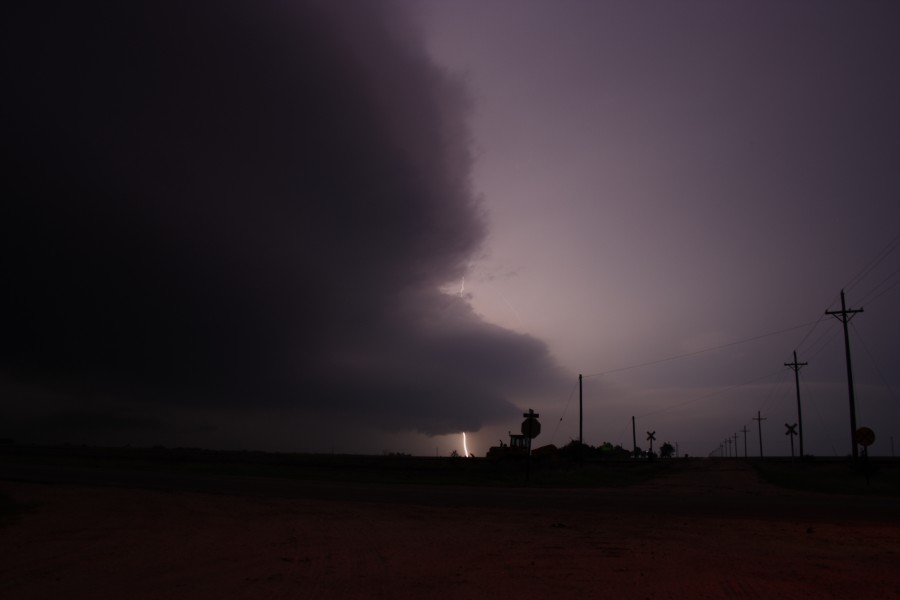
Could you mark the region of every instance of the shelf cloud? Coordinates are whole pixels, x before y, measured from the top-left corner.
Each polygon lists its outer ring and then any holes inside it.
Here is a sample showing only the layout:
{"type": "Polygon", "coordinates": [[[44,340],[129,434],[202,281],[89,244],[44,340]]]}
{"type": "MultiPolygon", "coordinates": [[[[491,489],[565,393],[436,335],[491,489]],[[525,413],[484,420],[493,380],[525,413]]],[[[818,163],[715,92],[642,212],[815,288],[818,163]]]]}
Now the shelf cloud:
{"type": "Polygon", "coordinates": [[[470,185],[471,146],[465,86],[429,59],[414,22],[401,6],[388,3],[274,2],[42,2],[4,8],[3,40],[7,83],[2,117],[7,168],[2,219],[3,332],[0,336],[0,375],[8,390],[44,390],[56,412],[41,418],[90,431],[102,426],[157,429],[182,406],[198,414],[249,409],[277,417],[279,409],[313,411],[329,420],[369,424],[378,429],[442,434],[505,422],[517,415],[516,399],[559,387],[566,377],[542,341],[483,322],[464,298],[439,291],[460,278],[487,235],[483,210],[470,185]]]}

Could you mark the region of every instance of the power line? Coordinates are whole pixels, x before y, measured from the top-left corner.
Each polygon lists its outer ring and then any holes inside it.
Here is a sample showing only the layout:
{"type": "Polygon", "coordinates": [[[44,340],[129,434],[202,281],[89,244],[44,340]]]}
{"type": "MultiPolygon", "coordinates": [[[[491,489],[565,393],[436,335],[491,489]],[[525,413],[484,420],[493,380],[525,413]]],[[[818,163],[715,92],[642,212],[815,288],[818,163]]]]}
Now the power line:
{"type": "Polygon", "coordinates": [[[843,325],[846,364],[850,415],[851,438],[852,450],[852,457],[855,462],[858,458],[858,445],[856,442],[856,418],[855,397],[852,373],[851,354],[850,349],[848,329],[848,324],[853,317],[857,314],[863,312],[863,308],[857,309],[847,309],[846,306],[844,290],[841,290],[841,310],[830,311],[826,311],[825,315],[831,315],[838,319],[843,325]]]}
{"type": "Polygon", "coordinates": [[[891,278],[900,273],[900,268],[897,268],[875,286],[865,295],[858,301],[861,303],[869,303],[900,284],[900,278],[892,283],[885,289],[876,294],[879,288],[887,283],[891,278]]]}
{"type": "Polygon", "coordinates": [[[609,370],[584,375],[584,378],[588,378],[616,373],[643,367],[651,366],[679,359],[693,356],[758,340],[803,328],[819,321],[802,324],[744,339],[724,344],[682,354],[637,364],[630,365],[609,370]]]}
{"type": "MultiPolygon", "coordinates": [[[[587,374],[583,378],[597,377],[660,364],[744,344],[804,328],[808,328],[803,337],[794,347],[805,352],[811,360],[828,347],[839,331],[833,329],[823,331],[811,344],[806,345],[819,326],[829,316],[834,316],[843,321],[846,328],[850,316],[857,311],[847,310],[842,302],[842,310],[828,310],[814,321],[727,343],[657,359],[587,374]]],[[[859,286],[883,262],[900,246],[900,234],[897,234],[871,259],[852,277],[844,288],[848,290],[859,286]]],[[[770,377],[772,375],[765,375],[746,382],[729,386],[673,405],[639,415],[641,418],[673,410],[770,377]]],[[[900,284],[900,279],[894,280],[900,269],[896,269],[870,288],[861,301],[871,302],[887,293],[900,284]]],[[[761,407],[761,411],[769,405],[783,382],[780,376],[773,384],[766,400],[761,407]]],[[[553,434],[554,439],[575,393],[573,388],[569,395],[563,415],[558,422],[553,434]]],[[[827,305],[832,307],[838,299],[843,300],[843,292],[827,305]]],[[[813,403],[819,419],[818,407],[813,403]]],[[[894,397],[894,391],[888,386],[889,390],[894,397]]],[[[783,370],[779,370],[779,374],[786,375],[783,370]]],[[[832,450],[837,454],[833,446],[832,450]]]]}
{"type": "Polygon", "coordinates": [[[763,456],[763,448],[762,437],[761,424],[763,420],[767,420],[767,418],[761,417],[761,411],[758,411],[758,414],[756,418],[752,419],[758,422],[759,450],[760,458],[764,457],[763,456]]]}
{"type": "MultiPolygon", "coordinates": [[[[802,363],[798,362],[796,350],[793,353],[793,362],[789,363],[784,363],[784,366],[788,366],[794,371],[796,392],[797,408],[799,431],[799,444],[800,456],[804,457],[803,431],[800,395],[799,372],[802,367],[808,365],[807,361],[802,363]]],[[[791,439],[792,453],[793,458],[793,438],[791,439]]]]}
{"type": "Polygon", "coordinates": [[[553,433],[551,436],[551,443],[555,440],[559,427],[562,422],[571,402],[574,392],[577,387],[577,383],[571,390],[565,407],[562,415],[559,419],[557,423],[553,433]]]}
{"type": "MultiPolygon", "coordinates": [[[[809,399],[808,404],[812,406],[814,410],[820,426],[820,431],[823,431],[827,429],[824,418],[822,417],[817,400],[817,396],[815,393],[814,387],[808,385],[806,389],[806,394],[809,399]]],[[[828,437],[828,444],[832,450],[833,456],[838,456],[837,450],[828,437]]]]}
{"type": "MultiPolygon", "coordinates": [[[[758,381],[772,377],[774,373],[767,373],[767,374],[739,384],[728,386],[674,405],[639,415],[636,417],[641,418],[673,410],[717,395],[735,389],[754,383],[758,381]]],[[[781,374],[786,373],[780,368],[776,373],[781,374]]]]}
{"type": "MultiPolygon", "coordinates": [[[[805,353],[811,358],[815,358],[820,353],[827,347],[837,335],[839,329],[829,329],[822,332],[814,342],[808,346],[805,353]]],[[[799,346],[797,350],[801,350],[799,346]]]]}
{"type": "Polygon", "coordinates": [[[765,400],[759,407],[760,410],[766,409],[772,400],[774,396],[777,389],[786,383],[787,372],[779,369],[777,376],[777,380],[773,384],[765,400]]]}
{"type": "Polygon", "coordinates": [[[868,347],[863,337],[859,333],[858,329],[851,323],[850,325],[854,330],[857,335],[856,339],[861,343],[865,352],[871,361],[883,383],[889,392],[891,398],[900,404],[900,398],[893,390],[890,384],[880,368],[878,363],[873,354],[868,347]]]}
{"type": "MultiPolygon", "coordinates": [[[[872,258],[844,287],[845,290],[849,290],[861,283],[863,279],[867,276],[889,255],[898,247],[900,247],[900,234],[898,234],[890,240],[887,245],[872,258]]],[[[894,283],[880,293],[873,297],[869,297],[876,290],[900,270],[900,268],[890,274],[872,289],[859,302],[870,302],[879,297],[900,283],[900,281],[894,283]]],[[[799,350],[802,349],[803,345],[816,329],[820,323],[826,320],[828,315],[821,315],[814,323],[812,327],[800,341],[793,346],[799,350]]],[[[833,306],[840,298],[840,294],[836,294],[834,298],[828,304],[829,307],[833,306]]]]}
{"type": "Polygon", "coordinates": [[[870,304],[877,299],[886,293],[890,291],[900,283],[900,279],[892,284],[890,286],[873,297],[869,298],[867,302],[870,304]]]}
{"type": "Polygon", "coordinates": [[[893,250],[900,246],[900,233],[899,233],[872,259],[845,285],[843,289],[850,291],[861,282],[863,278],[876,268],[893,250]]]}

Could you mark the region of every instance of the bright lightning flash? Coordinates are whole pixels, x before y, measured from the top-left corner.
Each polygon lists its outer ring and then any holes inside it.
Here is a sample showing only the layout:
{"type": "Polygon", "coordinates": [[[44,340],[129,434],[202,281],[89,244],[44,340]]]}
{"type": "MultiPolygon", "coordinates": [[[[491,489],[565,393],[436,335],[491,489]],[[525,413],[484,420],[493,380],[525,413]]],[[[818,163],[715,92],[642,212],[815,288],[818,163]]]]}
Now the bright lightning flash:
{"type": "Polygon", "coordinates": [[[466,437],[466,433],[464,432],[462,433],[463,439],[463,440],[464,457],[468,458],[469,454],[467,448],[466,437]]]}

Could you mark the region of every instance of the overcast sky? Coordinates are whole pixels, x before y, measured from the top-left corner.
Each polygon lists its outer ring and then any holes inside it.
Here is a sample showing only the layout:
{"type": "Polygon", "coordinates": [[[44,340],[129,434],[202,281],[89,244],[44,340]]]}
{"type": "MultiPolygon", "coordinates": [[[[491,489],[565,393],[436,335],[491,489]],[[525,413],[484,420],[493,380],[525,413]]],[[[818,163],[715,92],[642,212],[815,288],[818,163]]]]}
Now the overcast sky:
{"type": "Polygon", "coordinates": [[[839,291],[846,288],[848,308],[865,308],[850,324],[859,423],[877,431],[873,453],[891,454],[891,435],[900,443],[900,86],[900,11],[889,2],[551,2],[545,1],[273,2],[59,3],[4,8],[3,65],[9,84],[2,115],[7,164],[2,221],[4,286],[0,348],[5,436],[23,440],[346,452],[448,454],[468,431],[469,450],[481,456],[534,407],[543,423],[542,443],[564,444],[578,435],[577,373],[584,373],[585,443],[631,443],[631,415],[636,416],[639,446],[650,429],[690,454],[705,455],[746,426],[751,454],[758,451],[755,416],[761,410],[766,455],[790,452],[783,424],[797,422],[793,375],[783,364],[799,351],[806,452],[842,456],[851,450],[842,326],[824,310],[840,308],[839,291]]]}

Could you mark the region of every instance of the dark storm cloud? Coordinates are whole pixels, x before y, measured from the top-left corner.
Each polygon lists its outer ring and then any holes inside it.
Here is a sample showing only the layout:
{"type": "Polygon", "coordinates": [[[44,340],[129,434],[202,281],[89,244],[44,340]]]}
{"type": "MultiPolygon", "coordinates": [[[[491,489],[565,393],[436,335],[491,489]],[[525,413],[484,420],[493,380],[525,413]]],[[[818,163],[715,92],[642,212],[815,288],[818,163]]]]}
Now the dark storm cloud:
{"type": "Polygon", "coordinates": [[[442,433],[509,418],[516,394],[531,394],[560,377],[542,342],[483,323],[462,299],[437,292],[438,286],[458,279],[486,234],[479,207],[469,188],[469,140],[465,122],[466,97],[459,84],[428,61],[409,19],[394,5],[370,2],[42,2],[3,9],[4,80],[3,145],[8,158],[2,219],[3,331],[0,340],[3,377],[71,394],[72,403],[95,394],[147,402],[209,406],[299,406],[384,427],[442,433]]]}

